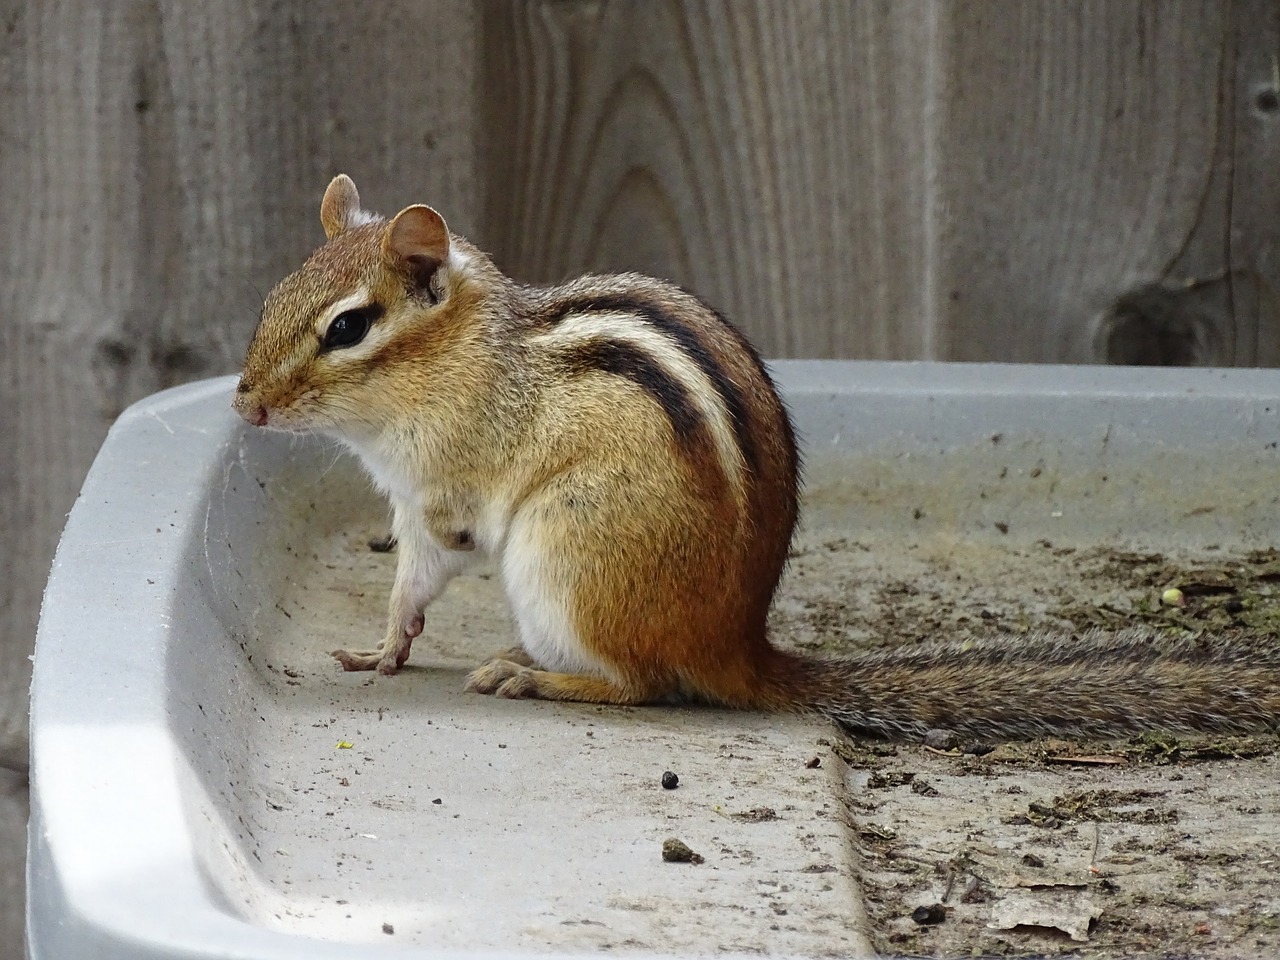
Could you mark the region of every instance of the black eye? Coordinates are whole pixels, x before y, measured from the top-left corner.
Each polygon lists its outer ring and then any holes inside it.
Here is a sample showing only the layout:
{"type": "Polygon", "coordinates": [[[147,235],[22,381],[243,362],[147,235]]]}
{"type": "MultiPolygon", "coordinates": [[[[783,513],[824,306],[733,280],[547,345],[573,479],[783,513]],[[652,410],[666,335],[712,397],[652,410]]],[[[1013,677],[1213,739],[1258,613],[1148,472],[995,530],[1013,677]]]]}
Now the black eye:
{"type": "Polygon", "coordinates": [[[344,312],[335,317],[326,330],[321,344],[322,350],[332,350],[352,346],[362,341],[367,334],[375,316],[381,313],[381,308],[374,306],[344,312]]]}

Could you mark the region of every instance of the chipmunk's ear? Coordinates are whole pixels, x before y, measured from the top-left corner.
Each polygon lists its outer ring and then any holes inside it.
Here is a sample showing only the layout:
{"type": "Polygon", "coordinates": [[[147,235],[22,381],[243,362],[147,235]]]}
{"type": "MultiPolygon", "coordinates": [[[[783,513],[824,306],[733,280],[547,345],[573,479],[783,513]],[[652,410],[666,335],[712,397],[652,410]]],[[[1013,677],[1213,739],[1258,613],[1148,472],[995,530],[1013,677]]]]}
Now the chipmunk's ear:
{"type": "Polygon", "coordinates": [[[447,261],[450,249],[450,234],[444,219],[433,209],[424,205],[415,205],[403,209],[392,221],[383,240],[383,254],[394,264],[412,276],[419,289],[429,289],[431,279],[441,265],[447,261]]]}
{"type": "Polygon", "coordinates": [[[321,220],[327,239],[332,240],[363,220],[357,188],[351,178],[344,174],[338,174],[329,184],[323,198],[321,208],[321,220]]]}

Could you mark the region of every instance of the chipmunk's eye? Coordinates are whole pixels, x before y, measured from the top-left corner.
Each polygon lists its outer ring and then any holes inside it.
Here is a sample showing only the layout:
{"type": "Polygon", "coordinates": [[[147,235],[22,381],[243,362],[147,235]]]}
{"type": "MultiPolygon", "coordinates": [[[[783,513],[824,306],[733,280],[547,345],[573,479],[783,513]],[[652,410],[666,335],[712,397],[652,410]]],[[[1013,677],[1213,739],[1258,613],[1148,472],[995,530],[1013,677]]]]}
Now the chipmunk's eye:
{"type": "Polygon", "coordinates": [[[367,334],[376,315],[381,313],[381,308],[367,307],[359,309],[346,311],[335,317],[326,330],[321,345],[322,350],[331,350],[352,346],[362,341],[367,334]]]}

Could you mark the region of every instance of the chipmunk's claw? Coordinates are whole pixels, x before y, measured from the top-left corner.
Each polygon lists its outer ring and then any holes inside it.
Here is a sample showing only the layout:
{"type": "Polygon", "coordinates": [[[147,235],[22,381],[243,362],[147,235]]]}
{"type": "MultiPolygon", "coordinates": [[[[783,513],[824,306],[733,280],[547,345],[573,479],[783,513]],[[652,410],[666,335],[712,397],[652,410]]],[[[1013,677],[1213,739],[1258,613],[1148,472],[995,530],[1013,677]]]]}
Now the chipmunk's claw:
{"type": "Polygon", "coordinates": [[[360,651],[334,650],[330,655],[338,661],[345,671],[365,671],[377,669],[383,657],[382,650],[360,651]]]}
{"type": "Polygon", "coordinates": [[[376,650],[355,652],[343,650],[332,651],[330,655],[340,663],[344,670],[349,672],[374,670],[383,675],[394,675],[407,660],[410,652],[410,645],[406,638],[406,643],[396,645],[389,650],[384,642],[376,650]]]}

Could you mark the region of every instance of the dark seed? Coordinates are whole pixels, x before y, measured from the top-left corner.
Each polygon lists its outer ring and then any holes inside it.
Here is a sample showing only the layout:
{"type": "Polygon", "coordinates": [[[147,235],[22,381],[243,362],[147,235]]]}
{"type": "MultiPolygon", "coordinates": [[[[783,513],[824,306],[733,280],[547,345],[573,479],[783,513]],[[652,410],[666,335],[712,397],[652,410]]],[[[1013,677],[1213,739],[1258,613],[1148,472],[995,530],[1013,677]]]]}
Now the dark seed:
{"type": "Polygon", "coordinates": [[[945,919],[946,913],[945,908],[940,904],[936,903],[931,905],[917,907],[912,914],[912,920],[918,924],[925,925],[931,925],[941,923],[945,919]]]}
{"type": "Polygon", "coordinates": [[[382,932],[387,935],[394,935],[394,928],[392,924],[383,922],[382,927],[382,932]]]}
{"type": "Polygon", "coordinates": [[[671,771],[667,771],[662,774],[661,780],[661,784],[664,789],[672,790],[677,788],[679,781],[678,775],[671,771]]]}

